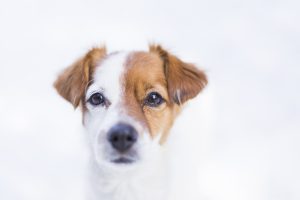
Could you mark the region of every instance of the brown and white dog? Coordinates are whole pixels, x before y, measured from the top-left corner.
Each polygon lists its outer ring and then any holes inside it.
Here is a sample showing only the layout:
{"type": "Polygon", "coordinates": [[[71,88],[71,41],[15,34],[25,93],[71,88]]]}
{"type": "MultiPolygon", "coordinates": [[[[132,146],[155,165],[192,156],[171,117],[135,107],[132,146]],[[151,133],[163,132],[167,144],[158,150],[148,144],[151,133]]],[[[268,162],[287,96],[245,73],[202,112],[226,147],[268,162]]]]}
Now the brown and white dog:
{"type": "Polygon", "coordinates": [[[206,74],[192,64],[184,62],[158,45],[150,45],[149,51],[118,52],[107,54],[105,48],[94,48],[60,74],[54,85],[60,95],[76,107],[80,106],[83,114],[83,124],[87,132],[92,152],[91,186],[92,190],[90,199],[109,200],[165,200],[170,198],[170,188],[168,184],[168,172],[164,160],[166,156],[163,149],[175,119],[181,111],[183,105],[190,99],[196,97],[207,84],[206,74]]]}

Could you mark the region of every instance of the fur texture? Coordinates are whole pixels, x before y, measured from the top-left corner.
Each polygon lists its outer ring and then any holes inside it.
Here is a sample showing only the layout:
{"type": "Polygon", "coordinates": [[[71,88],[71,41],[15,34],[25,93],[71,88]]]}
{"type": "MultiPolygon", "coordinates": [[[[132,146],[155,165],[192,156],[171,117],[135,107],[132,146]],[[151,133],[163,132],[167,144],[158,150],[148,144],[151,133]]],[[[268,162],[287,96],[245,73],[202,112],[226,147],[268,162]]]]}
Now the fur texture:
{"type": "Polygon", "coordinates": [[[105,48],[94,48],[83,57],[68,68],[60,75],[54,85],[60,95],[76,107],[81,104],[84,126],[87,132],[91,149],[91,171],[90,176],[91,182],[89,199],[114,200],[157,200],[176,199],[176,189],[172,188],[170,168],[173,168],[168,162],[168,155],[170,151],[165,147],[173,125],[183,106],[188,100],[197,96],[207,83],[206,74],[193,65],[182,61],[178,58],[157,45],[151,45],[148,52],[144,51],[134,52],[121,52],[106,54],[105,48]],[[120,122],[128,124],[138,132],[138,138],[135,144],[125,153],[121,154],[115,150],[107,139],[107,134],[112,127],[120,122]],[[162,97],[163,101],[158,106],[150,106],[145,103],[148,96],[154,92],[162,97]],[[89,102],[94,94],[101,94],[105,99],[101,105],[94,105],[89,102]],[[124,156],[132,161],[131,163],[116,163],[112,161],[124,156]]]}

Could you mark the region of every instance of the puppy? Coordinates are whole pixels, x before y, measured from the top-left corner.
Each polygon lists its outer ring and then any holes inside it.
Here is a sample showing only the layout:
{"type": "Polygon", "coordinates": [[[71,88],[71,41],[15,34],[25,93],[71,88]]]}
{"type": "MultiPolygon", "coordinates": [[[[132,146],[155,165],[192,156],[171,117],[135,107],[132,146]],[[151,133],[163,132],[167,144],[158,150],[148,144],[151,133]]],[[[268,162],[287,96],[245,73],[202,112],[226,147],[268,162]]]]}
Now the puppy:
{"type": "Polygon", "coordinates": [[[91,153],[91,166],[89,199],[108,200],[174,200],[174,194],[171,188],[170,166],[166,164],[167,156],[164,146],[170,136],[173,123],[187,101],[197,96],[207,84],[207,79],[205,73],[192,64],[181,60],[158,45],[150,45],[149,51],[139,51],[107,53],[105,47],[94,48],[59,75],[54,85],[58,93],[75,107],[80,107],[82,111],[83,123],[89,138],[91,153]]]}

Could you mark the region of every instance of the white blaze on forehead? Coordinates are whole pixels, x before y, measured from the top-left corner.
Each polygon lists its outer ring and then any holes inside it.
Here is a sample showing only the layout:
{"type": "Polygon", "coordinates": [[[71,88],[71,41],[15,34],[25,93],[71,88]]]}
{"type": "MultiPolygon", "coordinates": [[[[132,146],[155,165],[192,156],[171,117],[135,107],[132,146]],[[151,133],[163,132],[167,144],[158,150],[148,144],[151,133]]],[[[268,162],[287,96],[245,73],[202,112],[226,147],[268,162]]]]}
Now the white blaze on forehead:
{"type": "Polygon", "coordinates": [[[121,80],[121,77],[124,72],[124,65],[127,59],[128,53],[126,52],[118,52],[120,53],[109,54],[107,58],[102,61],[96,68],[95,72],[93,76],[93,83],[89,88],[86,96],[89,97],[92,93],[101,91],[112,104],[117,103],[120,97],[122,92],[122,88],[120,80],[121,80]]]}

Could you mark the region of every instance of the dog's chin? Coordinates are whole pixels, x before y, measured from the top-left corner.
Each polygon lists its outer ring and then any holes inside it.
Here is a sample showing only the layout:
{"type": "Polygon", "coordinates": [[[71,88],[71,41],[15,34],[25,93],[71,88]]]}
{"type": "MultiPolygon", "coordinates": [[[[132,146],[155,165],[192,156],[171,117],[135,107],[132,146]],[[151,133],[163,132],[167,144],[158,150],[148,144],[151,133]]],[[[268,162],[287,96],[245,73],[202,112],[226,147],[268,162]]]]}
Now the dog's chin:
{"type": "Polygon", "coordinates": [[[97,159],[96,162],[99,168],[105,170],[111,171],[111,170],[117,173],[118,172],[125,172],[129,170],[134,169],[138,166],[140,162],[138,160],[122,157],[118,157],[120,158],[108,159],[97,159]]]}
{"type": "Polygon", "coordinates": [[[104,169],[107,173],[111,172],[116,173],[121,173],[121,174],[125,173],[129,173],[136,170],[138,167],[140,163],[139,160],[131,158],[121,157],[117,157],[119,158],[107,159],[100,161],[98,159],[98,166],[102,169],[104,169]]]}

